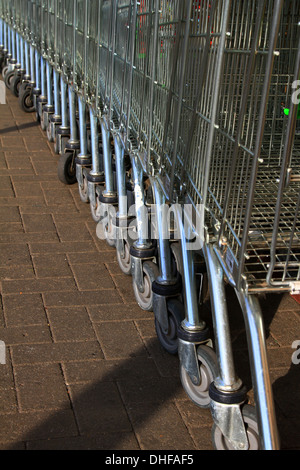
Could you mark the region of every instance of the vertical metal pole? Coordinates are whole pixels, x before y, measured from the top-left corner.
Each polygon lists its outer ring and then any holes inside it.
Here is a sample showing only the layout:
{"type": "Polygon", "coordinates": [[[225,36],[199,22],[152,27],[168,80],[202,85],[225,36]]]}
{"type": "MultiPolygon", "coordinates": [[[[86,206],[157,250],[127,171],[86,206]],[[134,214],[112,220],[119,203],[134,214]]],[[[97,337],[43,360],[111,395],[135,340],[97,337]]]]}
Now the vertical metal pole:
{"type": "Polygon", "coordinates": [[[207,269],[208,278],[211,296],[211,304],[214,329],[215,345],[219,368],[219,377],[213,382],[219,390],[231,392],[239,390],[243,383],[237,378],[235,370],[233,356],[226,297],[224,282],[224,274],[213,248],[211,244],[205,244],[203,248],[207,269]]]}
{"type": "Polygon", "coordinates": [[[263,450],[279,450],[279,440],[273,396],[268,364],[266,342],[262,314],[258,300],[255,296],[236,290],[237,296],[243,311],[247,335],[252,378],[260,436],[263,450]]]}
{"type": "Polygon", "coordinates": [[[90,118],[91,134],[91,138],[92,160],[92,169],[90,173],[91,176],[98,176],[101,174],[100,170],[99,149],[98,123],[97,115],[91,106],[90,111],[90,118]]]}
{"type": "Polygon", "coordinates": [[[135,206],[137,225],[137,239],[134,243],[134,247],[141,250],[151,248],[152,244],[148,241],[149,239],[148,226],[148,211],[145,205],[144,191],[143,170],[139,158],[133,155],[131,159],[132,165],[134,187],[135,199],[135,206]]]}
{"type": "Polygon", "coordinates": [[[81,96],[79,96],[78,99],[79,121],[80,146],[80,153],[78,156],[78,158],[86,157],[88,155],[87,142],[87,137],[86,116],[86,104],[85,99],[81,96]]]}
{"type": "Polygon", "coordinates": [[[77,144],[78,142],[78,135],[76,117],[76,97],[74,89],[70,84],[69,89],[69,104],[70,134],[70,138],[69,142],[72,144],[77,144]]]}
{"type": "Polygon", "coordinates": [[[53,73],[54,91],[54,113],[56,118],[60,117],[61,115],[61,103],[60,98],[59,79],[59,73],[56,71],[58,70],[53,69],[53,73]]]}
{"type": "Polygon", "coordinates": [[[67,97],[67,85],[62,76],[60,81],[61,83],[61,110],[62,120],[62,124],[61,128],[66,130],[69,129],[69,118],[68,114],[67,97]]]}
{"type": "Polygon", "coordinates": [[[103,153],[104,164],[105,180],[105,185],[106,187],[103,193],[103,197],[115,197],[116,193],[114,190],[114,184],[112,166],[112,152],[110,138],[110,133],[106,126],[105,122],[102,119],[101,122],[102,137],[103,153]]]}
{"type": "Polygon", "coordinates": [[[160,284],[171,284],[176,282],[176,278],[172,274],[171,252],[169,238],[168,213],[168,207],[166,204],[166,198],[158,181],[156,178],[151,178],[151,182],[154,193],[154,203],[156,218],[155,217],[156,233],[158,237],[158,243],[160,275],[156,281],[160,284]]]}

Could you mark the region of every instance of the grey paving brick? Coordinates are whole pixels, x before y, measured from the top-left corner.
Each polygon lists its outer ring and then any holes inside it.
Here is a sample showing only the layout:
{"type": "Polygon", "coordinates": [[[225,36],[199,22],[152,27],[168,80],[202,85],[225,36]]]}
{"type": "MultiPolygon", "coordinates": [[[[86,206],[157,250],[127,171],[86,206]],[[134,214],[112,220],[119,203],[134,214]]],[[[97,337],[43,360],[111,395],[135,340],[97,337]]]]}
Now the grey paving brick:
{"type": "Polygon", "coordinates": [[[32,365],[16,366],[14,371],[19,407],[22,412],[27,411],[51,409],[53,410],[70,409],[70,402],[62,373],[58,364],[36,364],[32,365]]]}

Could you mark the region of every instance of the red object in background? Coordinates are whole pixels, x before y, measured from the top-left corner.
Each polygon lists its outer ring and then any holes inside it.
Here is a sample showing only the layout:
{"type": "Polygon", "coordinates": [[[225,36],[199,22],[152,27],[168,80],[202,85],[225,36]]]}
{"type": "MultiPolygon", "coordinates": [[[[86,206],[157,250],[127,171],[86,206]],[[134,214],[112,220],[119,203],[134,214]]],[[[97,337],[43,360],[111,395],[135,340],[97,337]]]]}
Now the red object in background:
{"type": "Polygon", "coordinates": [[[300,295],[291,295],[294,300],[298,303],[300,304],[300,295]]]}

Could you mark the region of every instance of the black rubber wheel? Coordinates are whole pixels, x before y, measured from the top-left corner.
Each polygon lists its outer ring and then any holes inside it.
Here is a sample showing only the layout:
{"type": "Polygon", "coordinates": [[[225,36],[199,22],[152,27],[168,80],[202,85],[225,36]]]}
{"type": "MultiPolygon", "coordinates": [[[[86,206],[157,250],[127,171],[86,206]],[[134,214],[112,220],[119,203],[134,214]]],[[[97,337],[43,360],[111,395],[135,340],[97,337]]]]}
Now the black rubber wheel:
{"type": "Polygon", "coordinates": [[[19,93],[21,85],[21,76],[17,75],[15,75],[11,83],[11,90],[14,95],[14,96],[19,97],[19,93]]]}
{"type": "Polygon", "coordinates": [[[22,110],[27,113],[31,113],[35,111],[33,100],[32,92],[30,88],[26,88],[22,93],[20,89],[19,99],[19,103],[22,110]]]}
{"type": "Polygon", "coordinates": [[[163,331],[157,319],[155,317],[155,327],[157,336],[162,346],[169,354],[176,355],[178,352],[178,337],[177,333],[180,325],[185,316],[184,305],[177,299],[170,299],[167,301],[168,317],[168,332],[163,331]]]}
{"type": "Polygon", "coordinates": [[[65,153],[61,155],[61,156],[58,163],[58,177],[60,181],[64,184],[68,185],[72,185],[76,183],[77,181],[76,174],[75,157],[73,153],[65,153]]]}
{"type": "Polygon", "coordinates": [[[5,79],[5,77],[8,72],[9,67],[8,65],[4,65],[2,69],[2,78],[5,79]]]}
{"type": "Polygon", "coordinates": [[[5,84],[8,89],[11,89],[11,85],[13,80],[15,76],[15,72],[13,71],[6,73],[4,80],[5,84]]]}

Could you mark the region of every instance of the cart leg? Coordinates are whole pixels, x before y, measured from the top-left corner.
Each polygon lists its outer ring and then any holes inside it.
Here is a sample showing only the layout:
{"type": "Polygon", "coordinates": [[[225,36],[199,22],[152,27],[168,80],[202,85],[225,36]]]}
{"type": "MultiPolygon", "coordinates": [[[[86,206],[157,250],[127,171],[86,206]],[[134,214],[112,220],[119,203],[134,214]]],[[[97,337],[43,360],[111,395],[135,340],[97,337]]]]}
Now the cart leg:
{"type": "Polygon", "coordinates": [[[66,142],[67,142],[70,136],[70,132],[69,119],[68,110],[67,89],[67,85],[62,76],[60,81],[61,97],[61,117],[62,121],[61,125],[57,130],[55,138],[55,145],[54,149],[57,154],[62,154],[64,150],[66,142]]]}
{"type": "Polygon", "coordinates": [[[158,246],[159,275],[152,285],[153,297],[153,309],[155,317],[155,325],[157,335],[163,348],[171,354],[177,354],[178,350],[178,342],[177,331],[184,317],[184,309],[183,305],[180,301],[182,289],[182,285],[181,278],[174,273],[172,262],[172,254],[170,244],[170,228],[169,206],[166,205],[166,198],[156,178],[151,178],[151,182],[154,194],[155,220],[155,229],[158,246]]]}
{"type": "Polygon", "coordinates": [[[153,301],[152,284],[159,274],[158,268],[155,262],[155,250],[149,236],[149,217],[147,208],[145,204],[144,185],[143,175],[144,176],[142,165],[137,157],[131,155],[131,161],[134,185],[135,205],[135,211],[137,238],[130,248],[132,276],[133,276],[133,288],[136,300],[139,305],[143,310],[153,311],[153,301]]]}
{"type": "Polygon", "coordinates": [[[124,147],[119,136],[115,134],[114,139],[115,156],[116,168],[116,176],[118,200],[118,210],[115,218],[113,221],[114,229],[116,237],[116,250],[117,258],[120,268],[124,274],[129,275],[131,274],[131,267],[130,244],[128,233],[129,224],[132,218],[128,216],[128,206],[126,184],[125,157],[124,147]]]}
{"type": "Polygon", "coordinates": [[[99,150],[99,141],[98,120],[97,115],[91,106],[90,111],[91,142],[91,169],[87,175],[88,187],[88,197],[89,199],[92,217],[95,222],[99,222],[103,216],[100,212],[100,203],[99,196],[101,191],[101,187],[104,183],[104,174],[102,170],[101,165],[99,150]]]}
{"type": "Polygon", "coordinates": [[[275,450],[279,448],[279,438],[276,420],[272,389],[269,373],[265,335],[262,316],[262,312],[257,297],[252,295],[247,294],[243,291],[240,292],[236,291],[243,313],[245,322],[248,342],[253,387],[257,411],[258,424],[260,433],[261,445],[264,450],[275,450]]]}
{"type": "Polygon", "coordinates": [[[43,106],[42,111],[41,120],[41,124],[42,130],[47,131],[49,123],[49,117],[54,114],[54,104],[53,83],[53,70],[50,64],[47,62],[46,66],[47,88],[47,104],[43,106]]]}
{"type": "Polygon", "coordinates": [[[45,61],[43,57],[41,57],[41,94],[38,99],[37,102],[37,120],[41,120],[44,105],[47,104],[47,84],[46,69],[46,65],[45,61]]]}
{"type": "Polygon", "coordinates": [[[54,114],[49,115],[49,121],[47,129],[47,135],[49,142],[54,142],[56,133],[56,127],[62,124],[61,112],[60,89],[59,82],[60,84],[59,76],[58,72],[53,68],[53,90],[54,110],[54,114]]]}
{"type": "Polygon", "coordinates": [[[114,185],[114,177],[112,163],[112,157],[111,134],[107,127],[104,118],[101,121],[101,129],[103,153],[103,159],[105,182],[105,189],[99,196],[100,203],[102,204],[102,221],[105,239],[110,246],[115,246],[115,236],[113,224],[113,221],[115,213],[115,209],[118,204],[118,197],[114,185]]]}
{"type": "Polygon", "coordinates": [[[88,203],[89,201],[88,191],[87,168],[89,168],[91,164],[91,157],[88,153],[87,144],[87,134],[86,111],[86,102],[82,96],[78,96],[79,123],[80,147],[80,152],[77,156],[75,160],[76,168],[76,173],[79,190],[80,197],[83,202],[88,203]]]}
{"type": "Polygon", "coordinates": [[[36,85],[33,91],[33,101],[35,110],[37,110],[37,100],[41,93],[41,69],[40,71],[41,63],[41,59],[40,54],[36,49],[35,54],[35,59],[36,81],[36,85]]]}

